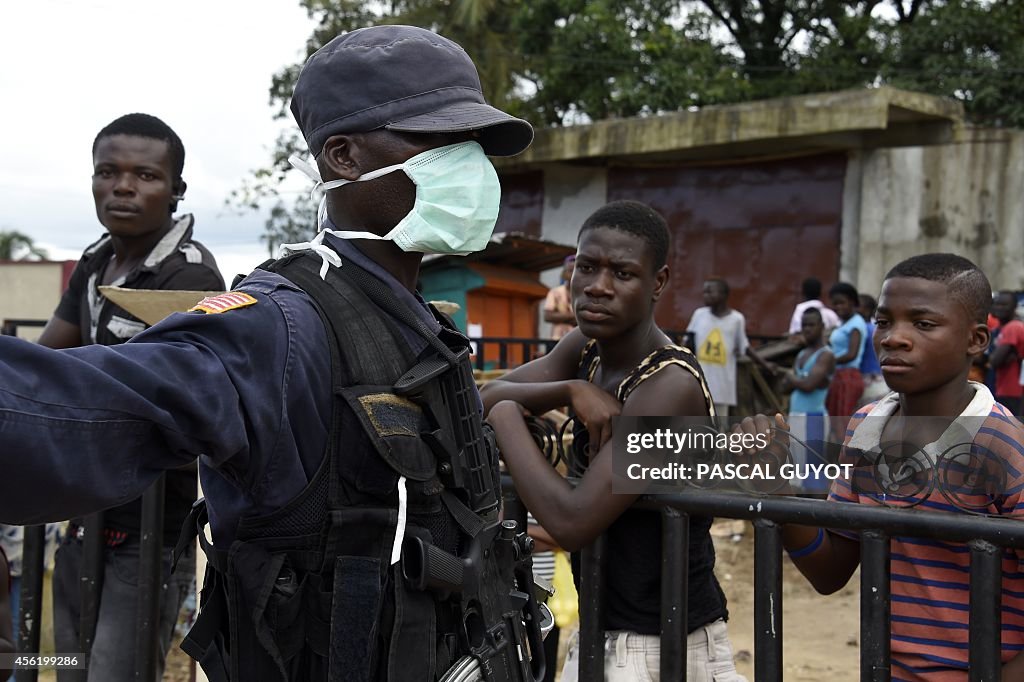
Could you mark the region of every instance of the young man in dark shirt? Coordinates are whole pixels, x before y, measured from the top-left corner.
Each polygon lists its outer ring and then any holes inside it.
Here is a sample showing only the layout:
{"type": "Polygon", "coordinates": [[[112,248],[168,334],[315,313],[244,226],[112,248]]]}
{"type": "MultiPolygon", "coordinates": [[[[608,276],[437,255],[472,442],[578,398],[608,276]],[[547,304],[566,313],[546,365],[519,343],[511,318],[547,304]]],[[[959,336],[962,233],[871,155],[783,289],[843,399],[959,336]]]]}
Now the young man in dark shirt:
{"type": "MultiPolygon", "coordinates": [[[[664,219],[650,207],[631,200],[610,203],[590,216],[580,229],[571,296],[579,327],[563,337],[552,352],[488,383],[481,392],[505,462],[527,507],[559,545],[574,552],[607,532],[606,679],[610,682],[660,678],[661,557],[661,513],[630,508],[639,495],[612,493],[612,418],[616,416],[714,416],[714,406],[702,370],[691,352],[675,344],[654,322],[654,305],[667,286],[669,234],[664,219]],[[522,417],[523,407],[536,414],[567,404],[586,430],[575,435],[589,440],[589,464],[575,489],[552,468],[535,445],[522,417]]],[[[699,682],[734,682],[745,679],[736,673],[725,623],[727,616],[725,598],[713,572],[715,558],[708,517],[691,516],[689,533],[687,679],[699,682]]],[[[578,677],[578,658],[571,649],[561,680],[574,682],[578,677]]]]}
{"type": "MultiPolygon", "coordinates": [[[[187,187],[182,177],[185,149],[174,131],[157,118],[143,114],[130,114],[117,119],[100,131],[93,144],[93,191],[97,217],[108,233],[86,249],[53,316],[40,336],[39,343],[52,348],[67,348],[90,344],[111,345],[124,343],[147,325],[103,296],[98,287],[108,285],[139,289],[194,290],[223,290],[224,283],[211,253],[192,239],[192,215],[175,218],[173,214],[187,187]]],[[[111,682],[134,679],[138,568],[141,522],[141,498],[103,512],[103,532],[106,549],[98,620],[90,657],[88,680],[111,682]]],[[[54,581],[55,638],[57,651],[80,651],[80,572],[82,564],[82,519],[71,520],[68,536],[57,554],[54,581]]],[[[197,493],[196,469],[192,467],[167,472],[163,530],[164,556],[168,557],[197,493]]],[[[172,577],[165,559],[159,625],[160,673],[181,604],[191,586],[195,565],[188,559],[181,561],[172,577]]]]}

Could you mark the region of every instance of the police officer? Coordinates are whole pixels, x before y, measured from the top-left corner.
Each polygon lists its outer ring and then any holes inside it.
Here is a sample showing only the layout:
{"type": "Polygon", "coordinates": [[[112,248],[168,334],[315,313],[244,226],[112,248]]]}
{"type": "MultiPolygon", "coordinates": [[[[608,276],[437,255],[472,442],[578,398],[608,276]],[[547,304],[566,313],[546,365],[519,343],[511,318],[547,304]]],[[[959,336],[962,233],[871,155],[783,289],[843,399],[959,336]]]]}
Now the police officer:
{"type": "MultiPolygon", "coordinates": [[[[475,66],[459,45],[428,31],[400,25],[355,30],[331,41],[308,60],[297,81],[291,107],[316,164],[297,163],[326,190],[316,239],[290,247],[292,255],[250,275],[231,292],[204,300],[189,314],[175,314],[123,345],[55,351],[12,338],[0,338],[0,495],[0,521],[25,524],[65,518],[123,503],[140,495],[161,473],[198,459],[207,506],[195,508],[183,544],[209,519],[213,546],[199,535],[211,565],[199,623],[183,645],[213,680],[421,680],[438,678],[466,651],[466,631],[454,622],[460,615],[442,607],[430,565],[494,534],[496,481],[488,465],[475,467],[473,482],[455,458],[438,463],[438,453],[451,452],[446,418],[479,431],[478,399],[457,401],[431,383],[465,364],[467,342],[413,292],[423,253],[464,254],[484,248],[496,222],[500,191],[497,176],[486,155],[516,155],[532,142],[532,127],[484,103],[475,66]],[[411,546],[418,561],[406,561],[411,546]]],[[[469,629],[474,649],[502,647],[489,631],[469,629]]]]}

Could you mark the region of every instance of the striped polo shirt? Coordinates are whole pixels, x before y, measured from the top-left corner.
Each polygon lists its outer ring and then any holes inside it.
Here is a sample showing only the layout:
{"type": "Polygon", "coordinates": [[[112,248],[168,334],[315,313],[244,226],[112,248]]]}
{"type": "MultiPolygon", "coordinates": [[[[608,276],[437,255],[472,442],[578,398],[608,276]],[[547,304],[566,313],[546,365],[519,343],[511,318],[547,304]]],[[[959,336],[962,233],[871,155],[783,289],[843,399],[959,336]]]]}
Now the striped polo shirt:
{"type": "MultiPolygon", "coordinates": [[[[917,450],[904,451],[897,457],[895,443],[881,443],[882,430],[899,405],[896,392],[858,411],[850,423],[840,462],[855,465],[851,477],[834,481],[828,498],[832,501],[876,506],[913,507],[918,512],[967,513],[963,508],[988,515],[1024,518],[1024,428],[1011,412],[995,401],[986,386],[971,382],[976,394],[964,412],[934,441],[917,450]]],[[[910,537],[891,538],[891,626],[892,680],[939,682],[965,680],[968,661],[969,578],[970,553],[966,544],[910,537]]],[[[1002,560],[1002,659],[1004,663],[1024,651],[1024,552],[1005,549],[1002,560]]],[[[924,425],[927,418],[907,419],[908,428],[924,425]]],[[[830,530],[843,536],[858,540],[857,532],[830,530]]]]}

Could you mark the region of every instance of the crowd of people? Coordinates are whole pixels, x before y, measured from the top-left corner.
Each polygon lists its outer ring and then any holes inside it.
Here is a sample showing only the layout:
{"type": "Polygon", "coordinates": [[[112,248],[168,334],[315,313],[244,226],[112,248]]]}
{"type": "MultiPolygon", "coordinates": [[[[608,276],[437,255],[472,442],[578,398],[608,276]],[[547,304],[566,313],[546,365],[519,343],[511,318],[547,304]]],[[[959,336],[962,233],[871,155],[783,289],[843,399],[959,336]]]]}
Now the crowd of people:
{"type": "MultiPolygon", "coordinates": [[[[816,277],[804,278],[800,288],[802,299],[793,310],[787,338],[802,348],[790,369],[784,370],[774,363],[766,363],[751,346],[746,335],[746,320],[742,313],[728,306],[729,284],[721,278],[710,278],[703,285],[704,306],[694,312],[686,329],[693,334],[696,353],[711,387],[718,415],[727,415],[737,404],[737,358],[747,355],[761,368],[782,378],[782,387],[791,397],[791,414],[821,417],[825,428],[813,427],[840,443],[846,435],[848,419],[860,407],[877,400],[888,393],[873,342],[878,301],[847,282],[836,282],[828,291],[829,305],[821,300],[822,284],[816,277]]],[[[1016,314],[1021,300],[1015,291],[999,291],[994,295],[985,321],[991,333],[990,346],[972,362],[971,379],[983,383],[1009,411],[1021,418],[1021,396],[1024,391],[1020,373],[1024,358],[1024,324],[1016,314]]]]}
{"type": "MultiPolygon", "coordinates": [[[[640,494],[613,493],[613,427],[616,416],[721,418],[736,410],[736,362],[744,355],[767,371],[780,372],[750,347],[743,314],[729,306],[729,282],[710,278],[689,324],[697,352],[675,343],[654,321],[654,306],[671,286],[671,230],[657,210],[632,200],[599,207],[579,228],[576,246],[544,308],[545,320],[561,326],[554,350],[485,385],[478,400],[467,399],[469,341],[415,291],[422,254],[466,254],[485,247],[496,221],[501,185],[487,156],[515,155],[530,146],[531,126],[485,103],[474,64],[456,43],[414,27],[381,26],[341,35],[311,57],[299,75],[291,107],[315,161],[301,166],[325,192],[315,239],[288,247],[288,255],[151,328],[101,295],[100,286],[218,291],[224,287],[210,253],[192,238],[193,219],[174,214],[185,193],[183,143],[163,121],[140,113],[117,118],[93,142],[93,195],[104,236],[86,250],[38,344],[0,337],[0,467],[0,521],[13,524],[55,521],[103,510],[104,571],[88,680],[136,679],[133,645],[142,492],[167,475],[159,640],[161,669],[173,624],[192,581],[190,549],[198,538],[209,563],[202,613],[186,644],[213,681],[432,680],[485,651],[467,630],[482,624],[494,641],[518,635],[514,615],[481,624],[480,603],[432,576],[412,579],[429,557],[475,570],[482,557],[512,557],[492,549],[517,527],[500,524],[497,451],[550,548],[569,549],[578,578],[580,550],[604,534],[608,543],[605,667],[607,680],[660,679],[662,587],[677,579],[688,589],[687,680],[739,682],[728,634],[728,604],[716,577],[710,517],[690,514],[686,575],[663,576],[661,514],[633,507],[640,494]],[[524,416],[562,407],[573,413],[582,475],[574,486],[548,464],[524,416]],[[453,423],[480,437],[471,444],[449,442],[453,423]],[[472,468],[461,459],[470,446],[486,460],[472,468]],[[197,475],[208,495],[194,506],[197,475]],[[484,447],[487,419],[498,449],[484,447]]],[[[775,435],[776,444],[805,463],[823,455],[809,443],[844,442],[843,461],[886,440],[908,440],[928,453],[945,431],[902,431],[898,417],[975,418],[972,447],[1007,465],[1006,489],[979,502],[990,516],[1024,517],[1024,436],[1019,425],[1024,324],[1015,319],[1016,296],[992,292],[984,272],[959,255],[927,254],[897,263],[880,283],[878,302],[843,281],[830,286],[827,306],[818,280],[806,279],[788,330],[803,346],[780,381],[792,392],[789,415],[748,417],[738,428],[775,435]]],[[[967,608],[968,555],[958,544],[893,537],[892,680],[940,680],[967,670],[967,628],[947,629],[967,608]]],[[[787,524],[782,544],[802,573],[822,593],[842,588],[860,561],[857,534],[787,524]]],[[[73,520],[57,553],[53,596],[58,650],[79,651],[83,523],[73,520]]],[[[1003,679],[1024,679],[1024,581],[1015,552],[1003,557],[1003,679]]],[[[881,505],[874,491],[843,480],[810,480],[801,492],[828,493],[827,503],[881,505]]],[[[13,649],[8,599],[0,584],[0,651],[13,649]]],[[[571,643],[561,680],[579,680],[579,645],[571,643]]],[[[496,646],[485,665],[522,669],[496,646]]],[[[459,589],[479,589],[475,573],[459,589]]],[[[480,574],[497,581],[509,570],[480,574]]]]}
{"type": "MultiPolygon", "coordinates": [[[[750,351],[742,314],[728,307],[729,285],[718,278],[704,282],[704,306],[695,312],[688,328],[695,336],[696,354],[674,344],[653,322],[653,307],[669,283],[663,233],[646,205],[618,201],[595,212],[581,227],[571,293],[579,325],[548,354],[484,386],[484,403],[507,465],[528,506],[558,544],[573,551],[605,533],[608,544],[605,671],[610,680],[657,679],[660,656],[661,516],[629,508],[637,495],[612,494],[611,419],[615,416],[725,416],[735,404],[736,360],[750,351]],[[540,414],[557,405],[569,405],[583,426],[573,436],[587,443],[586,470],[574,488],[548,466],[523,420],[524,413],[540,414]]],[[[788,484],[790,494],[811,493],[830,502],[882,506],[892,489],[863,470],[863,454],[877,451],[881,443],[903,443],[938,459],[949,454],[947,428],[970,435],[969,452],[1004,467],[1008,478],[1000,490],[972,491],[971,508],[996,517],[1024,518],[1024,432],[1015,410],[998,399],[999,390],[968,379],[977,362],[1006,367],[1004,355],[1021,364],[1013,315],[1016,297],[1002,292],[993,298],[986,276],[969,260],[950,254],[925,254],[896,264],[881,283],[880,302],[842,281],[829,288],[830,308],[818,299],[822,285],[812,278],[803,283],[805,298],[794,312],[800,323],[794,337],[803,346],[781,382],[791,392],[789,424],[778,414],[774,426],[788,456],[800,463],[824,463],[833,455],[859,473],[835,480],[811,476],[788,484]],[[942,417],[921,430],[917,417],[942,417]],[[993,316],[1004,330],[993,342],[993,316]],[[825,448],[826,443],[843,444],[842,451],[825,448]]],[[[961,614],[968,608],[968,556],[958,543],[902,538],[892,539],[893,613],[891,628],[892,680],[955,680],[967,671],[967,629],[961,614]]],[[[733,665],[725,621],[729,614],[713,573],[714,554],[708,517],[690,516],[688,680],[741,680],[733,665]]],[[[844,586],[860,562],[858,534],[788,524],[783,531],[784,548],[815,589],[828,594],[844,586]]],[[[1023,640],[1017,629],[1024,584],[1016,552],[1007,551],[1004,560],[1002,658],[1005,680],[1024,675],[1023,640]]],[[[924,508],[953,511],[939,486],[925,490],[924,508]]],[[[769,432],[773,424],[765,415],[743,421],[752,434],[769,432]]],[[[576,680],[576,642],[572,643],[563,679],[576,680]]]]}

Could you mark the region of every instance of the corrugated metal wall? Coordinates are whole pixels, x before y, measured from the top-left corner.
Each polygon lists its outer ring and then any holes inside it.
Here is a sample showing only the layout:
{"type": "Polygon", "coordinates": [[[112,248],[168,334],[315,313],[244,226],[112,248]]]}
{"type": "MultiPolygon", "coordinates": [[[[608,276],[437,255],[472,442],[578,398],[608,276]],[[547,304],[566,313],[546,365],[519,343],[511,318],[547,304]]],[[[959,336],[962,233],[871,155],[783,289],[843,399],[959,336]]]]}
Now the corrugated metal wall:
{"type": "Polygon", "coordinates": [[[632,199],[648,203],[665,216],[674,237],[669,260],[673,280],[670,293],[661,300],[656,314],[662,328],[684,329],[693,311],[702,304],[701,291],[704,279],[715,276],[728,280],[732,290],[730,304],[745,314],[749,334],[774,335],[784,333],[799,295],[800,280],[808,276],[820,278],[826,289],[838,278],[843,185],[847,162],[845,153],[757,163],[649,169],[609,168],[607,200],[632,199]]]}

